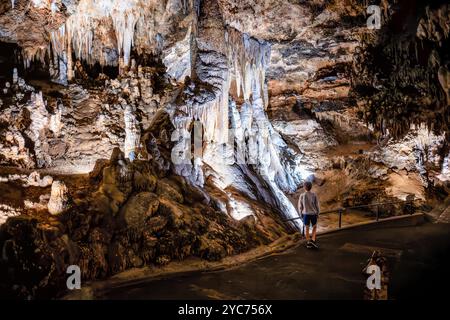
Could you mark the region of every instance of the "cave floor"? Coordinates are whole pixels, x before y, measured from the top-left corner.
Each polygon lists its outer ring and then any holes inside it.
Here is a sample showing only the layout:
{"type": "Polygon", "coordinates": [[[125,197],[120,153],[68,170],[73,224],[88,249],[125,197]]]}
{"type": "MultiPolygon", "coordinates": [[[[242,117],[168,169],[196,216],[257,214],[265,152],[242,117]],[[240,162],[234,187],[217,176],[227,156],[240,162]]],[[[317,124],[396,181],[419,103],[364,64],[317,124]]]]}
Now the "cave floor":
{"type": "Polygon", "coordinates": [[[424,222],[422,225],[402,227],[394,226],[368,230],[350,229],[323,235],[318,239],[321,247],[318,251],[306,249],[303,244],[293,248],[279,255],[275,255],[224,271],[208,272],[143,281],[137,284],[104,289],[96,294],[96,299],[363,299],[367,276],[362,271],[374,250],[378,248],[387,259],[388,269],[390,274],[388,287],[389,299],[437,298],[450,282],[447,272],[450,266],[450,224],[424,222]]]}

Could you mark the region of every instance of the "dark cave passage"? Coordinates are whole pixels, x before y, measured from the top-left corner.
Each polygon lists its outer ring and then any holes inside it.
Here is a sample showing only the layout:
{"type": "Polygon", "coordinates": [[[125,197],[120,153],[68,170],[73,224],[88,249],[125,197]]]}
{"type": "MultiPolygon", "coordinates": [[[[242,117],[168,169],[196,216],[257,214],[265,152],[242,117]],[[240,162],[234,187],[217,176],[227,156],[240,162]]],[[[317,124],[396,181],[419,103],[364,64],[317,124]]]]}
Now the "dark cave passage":
{"type": "Polygon", "coordinates": [[[11,81],[13,73],[13,70],[15,67],[18,68],[19,72],[23,70],[19,60],[20,54],[20,47],[16,44],[12,43],[0,42],[0,83],[4,84],[7,81],[11,81]]]}

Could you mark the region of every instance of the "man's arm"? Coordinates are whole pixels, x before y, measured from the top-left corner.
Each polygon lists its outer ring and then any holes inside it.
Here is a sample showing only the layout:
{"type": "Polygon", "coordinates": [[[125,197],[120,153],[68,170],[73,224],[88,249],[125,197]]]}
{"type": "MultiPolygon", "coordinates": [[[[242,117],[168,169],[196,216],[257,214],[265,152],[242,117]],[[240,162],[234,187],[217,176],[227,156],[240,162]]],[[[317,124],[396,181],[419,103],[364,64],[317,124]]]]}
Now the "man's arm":
{"type": "Polygon", "coordinates": [[[316,193],[315,196],[315,204],[317,211],[318,216],[320,213],[320,207],[318,197],[316,193]]]}

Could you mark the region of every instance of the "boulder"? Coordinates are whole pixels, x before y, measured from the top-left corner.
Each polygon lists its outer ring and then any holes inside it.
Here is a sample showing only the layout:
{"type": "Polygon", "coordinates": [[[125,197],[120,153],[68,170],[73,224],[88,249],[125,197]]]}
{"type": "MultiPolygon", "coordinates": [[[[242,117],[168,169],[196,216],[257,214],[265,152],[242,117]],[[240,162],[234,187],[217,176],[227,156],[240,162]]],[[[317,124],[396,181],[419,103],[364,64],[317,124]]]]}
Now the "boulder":
{"type": "Polygon", "coordinates": [[[155,189],[157,184],[157,178],[153,175],[152,174],[143,172],[135,171],[134,173],[133,184],[133,188],[137,191],[143,191],[154,192],[155,189]]]}
{"type": "Polygon", "coordinates": [[[158,232],[165,228],[168,222],[168,220],[166,217],[160,216],[154,216],[156,217],[152,217],[147,221],[146,225],[149,230],[154,232],[158,232]]]}
{"type": "Polygon", "coordinates": [[[184,198],[178,185],[174,182],[168,179],[163,179],[159,181],[158,181],[157,185],[156,192],[159,195],[164,196],[175,201],[179,203],[183,203],[184,202],[184,198]]]}
{"type": "Polygon", "coordinates": [[[125,222],[128,227],[132,227],[136,228],[144,226],[145,223],[148,218],[154,215],[154,213],[158,210],[160,202],[155,194],[148,192],[142,192],[130,198],[125,205],[121,210],[121,216],[125,222]]]}
{"type": "Polygon", "coordinates": [[[198,250],[201,257],[207,260],[212,261],[216,261],[220,260],[226,256],[227,254],[226,250],[217,240],[209,238],[208,235],[205,235],[199,238],[199,246],[198,250]]]}
{"type": "Polygon", "coordinates": [[[175,218],[182,218],[184,214],[180,207],[179,207],[177,203],[174,202],[170,199],[163,197],[159,197],[160,203],[160,212],[163,214],[171,216],[175,218]]]}

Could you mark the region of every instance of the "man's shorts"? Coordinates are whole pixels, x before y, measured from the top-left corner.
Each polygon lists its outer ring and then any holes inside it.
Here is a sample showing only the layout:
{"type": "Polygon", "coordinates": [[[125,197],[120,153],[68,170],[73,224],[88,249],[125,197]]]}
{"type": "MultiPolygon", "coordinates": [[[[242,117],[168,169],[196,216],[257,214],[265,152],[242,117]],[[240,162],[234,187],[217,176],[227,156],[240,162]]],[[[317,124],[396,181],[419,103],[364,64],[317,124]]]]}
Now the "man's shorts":
{"type": "Polygon", "coordinates": [[[309,226],[312,225],[314,227],[317,223],[318,217],[319,216],[315,214],[313,215],[308,215],[304,214],[303,217],[303,222],[305,226],[309,226]]]}

